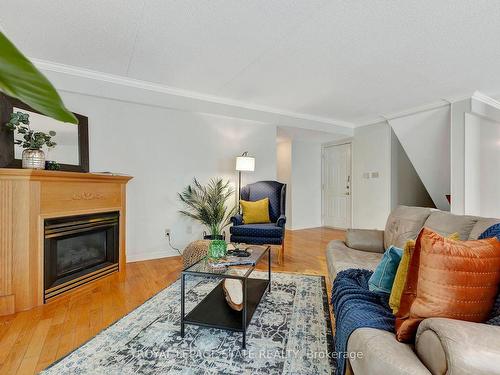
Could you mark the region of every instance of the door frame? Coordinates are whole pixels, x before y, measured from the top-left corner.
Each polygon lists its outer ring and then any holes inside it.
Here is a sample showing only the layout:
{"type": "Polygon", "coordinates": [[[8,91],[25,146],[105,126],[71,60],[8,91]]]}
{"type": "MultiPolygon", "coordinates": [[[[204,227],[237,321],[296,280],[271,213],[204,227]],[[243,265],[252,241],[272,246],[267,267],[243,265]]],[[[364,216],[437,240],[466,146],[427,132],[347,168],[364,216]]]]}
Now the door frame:
{"type": "Polygon", "coordinates": [[[347,228],[337,228],[329,226],[326,226],[324,221],[325,217],[325,171],[326,167],[325,158],[325,150],[326,148],[344,145],[350,145],[351,153],[349,170],[351,178],[350,189],[350,197],[351,195],[350,204],[350,228],[354,227],[353,226],[353,206],[354,198],[353,160],[354,148],[353,141],[353,137],[349,137],[341,140],[325,143],[321,145],[321,226],[331,228],[344,230],[347,228]]]}

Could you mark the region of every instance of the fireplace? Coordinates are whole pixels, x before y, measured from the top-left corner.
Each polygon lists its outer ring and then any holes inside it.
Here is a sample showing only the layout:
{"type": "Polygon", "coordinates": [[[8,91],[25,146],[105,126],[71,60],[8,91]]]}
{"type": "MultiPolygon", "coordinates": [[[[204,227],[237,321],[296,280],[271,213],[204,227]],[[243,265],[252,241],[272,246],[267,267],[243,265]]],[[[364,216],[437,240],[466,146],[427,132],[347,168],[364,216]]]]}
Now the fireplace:
{"type": "Polygon", "coordinates": [[[117,271],[119,267],[119,212],[112,212],[50,219],[45,219],[44,228],[44,301],[46,302],[62,293],[117,271]]]}

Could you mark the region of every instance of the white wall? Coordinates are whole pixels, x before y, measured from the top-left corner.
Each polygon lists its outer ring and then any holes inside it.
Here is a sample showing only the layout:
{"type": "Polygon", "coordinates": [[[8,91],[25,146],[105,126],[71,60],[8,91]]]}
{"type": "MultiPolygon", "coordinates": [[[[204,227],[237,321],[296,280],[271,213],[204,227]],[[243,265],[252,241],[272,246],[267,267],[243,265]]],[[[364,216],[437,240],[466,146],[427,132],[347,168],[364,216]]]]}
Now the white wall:
{"type": "Polygon", "coordinates": [[[420,178],[430,195],[436,207],[442,210],[450,210],[450,205],[445,196],[451,192],[450,179],[451,164],[450,159],[450,106],[444,107],[430,110],[390,120],[389,122],[420,178]]]}
{"type": "Polygon", "coordinates": [[[292,143],[292,153],[291,194],[292,208],[291,213],[292,221],[291,228],[294,230],[321,226],[321,143],[295,140],[292,143]]]}
{"type": "Polygon", "coordinates": [[[494,171],[498,170],[500,148],[496,142],[500,141],[497,133],[500,120],[500,103],[480,93],[476,92],[471,98],[452,104],[451,133],[451,168],[452,212],[458,214],[476,214],[474,215],[500,217],[498,210],[498,187],[494,171]]]}
{"type": "Polygon", "coordinates": [[[463,215],[465,211],[464,183],[465,143],[464,137],[465,127],[465,118],[464,113],[471,111],[471,98],[456,102],[451,104],[451,108],[450,161],[450,174],[451,204],[451,212],[455,214],[463,215]]]}
{"type": "Polygon", "coordinates": [[[164,228],[170,228],[174,245],[182,249],[192,240],[200,238],[202,230],[197,224],[180,216],[177,211],[181,208],[176,194],[196,177],[203,182],[214,176],[223,176],[236,184],[237,176],[234,170],[234,157],[246,151],[256,158],[256,170],[252,173],[243,173],[243,184],[259,180],[276,178],[276,126],[226,117],[179,111],[62,91],[62,96],[67,106],[73,111],[89,116],[90,148],[90,171],[109,171],[125,173],[135,177],[128,185],[127,206],[127,252],[129,261],[175,255],[164,238],[164,228]]]}
{"type": "Polygon", "coordinates": [[[321,223],[321,145],[318,141],[291,139],[284,139],[277,142],[277,176],[279,181],[287,184],[287,206],[286,210],[287,220],[286,228],[292,230],[320,227],[321,223]]]}
{"type": "Polygon", "coordinates": [[[287,215],[286,229],[292,229],[292,215],[293,207],[291,198],[292,194],[292,142],[289,140],[282,140],[277,143],[277,179],[281,182],[287,184],[286,191],[286,217],[287,215]]]}
{"type": "Polygon", "coordinates": [[[495,121],[473,114],[465,113],[465,141],[464,164],[464,214],[500,218],[500,174],[498,173],[500,162],[500,122],[495,121]]]}
{"type": "Polygon", "coordinates": [[[355,128],[353,144],[353,227],[365,229],[383,229],[391,209],[391,130],[389,126],[386,122],[377,124],[355,128]],[[371,178],[372,172],[378,172],[378,178],[371,178]],[[370,178],[363,177],[365,173],[370,173],[370,178]]]}

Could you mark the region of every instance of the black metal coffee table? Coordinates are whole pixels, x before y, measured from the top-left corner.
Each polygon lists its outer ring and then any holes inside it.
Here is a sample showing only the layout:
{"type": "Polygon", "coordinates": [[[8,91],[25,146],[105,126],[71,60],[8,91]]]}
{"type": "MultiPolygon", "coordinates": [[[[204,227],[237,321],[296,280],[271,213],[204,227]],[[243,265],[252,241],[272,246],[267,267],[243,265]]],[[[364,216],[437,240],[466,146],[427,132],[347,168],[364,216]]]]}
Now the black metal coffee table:
{"type": "Polygon", "coordinates": [[[221,269],[212,267],[206,258],[202,259],[184,270],[181,275],[181,337],[184,337],[185,325],[188,324],[235,331],[243,332],[242,349],[246,349],[246,334],[247,328],[257,307],[266,291],[271,292],[271,251],[270,246],[248,246],[247,249],[252,253],[256,263],[249,265],[230,266],[221,269]],[[215,288],[189,312],[185,316],[185,275],[222,279],[215,288]],[[243,287],[243,311],[236,311],[231,308],[226,301],[222,285],[224,278],[238,279],[242,281],[243,287]],[[265,258],[266,252],[268,260],[268,279],[251,278],[250,276],[255,269],[257,264],[265,258]]]}

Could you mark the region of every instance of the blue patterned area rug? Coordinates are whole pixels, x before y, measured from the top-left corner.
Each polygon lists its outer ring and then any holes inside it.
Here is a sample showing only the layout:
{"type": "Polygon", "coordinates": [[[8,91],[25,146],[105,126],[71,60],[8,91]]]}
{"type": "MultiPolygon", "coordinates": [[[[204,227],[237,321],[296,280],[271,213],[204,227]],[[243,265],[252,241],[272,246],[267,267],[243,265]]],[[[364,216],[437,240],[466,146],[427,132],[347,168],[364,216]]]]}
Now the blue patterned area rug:
{"type": "MultiPolygon", "coordinates": [[[[184,340],[180,336],[180,284],[179,280],[153,297],[79,348],[46,369],[42,374],[104,374],[108,375],[121,374],[285,374],[330,374],[334,372],[331,357],[333,342],[324,277],[273,273],[271,294],[266,293],[254,315],[247,332],[247,348],[241,349],[241,333],[209,328],[186,325],[184,340]]],[[[190,311],[199,301],[215,287],[217,280],[189,277],[187,281],[186,311],[190,311]]],[[[256,277],[266,277],[265,273],[253,272],[256,277]]]]}

